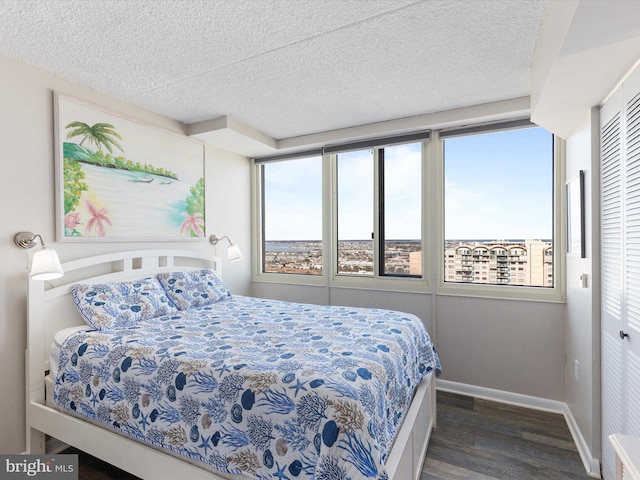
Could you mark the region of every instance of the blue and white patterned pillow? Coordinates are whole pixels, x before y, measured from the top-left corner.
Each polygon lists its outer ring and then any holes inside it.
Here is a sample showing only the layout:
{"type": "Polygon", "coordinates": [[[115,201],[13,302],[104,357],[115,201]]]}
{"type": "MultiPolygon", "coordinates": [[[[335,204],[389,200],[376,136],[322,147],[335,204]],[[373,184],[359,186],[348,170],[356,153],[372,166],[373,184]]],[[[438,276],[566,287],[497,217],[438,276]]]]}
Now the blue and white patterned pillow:
{"type": "Polygon", "coordinates": [[[139,280],[101,284],[75,284],[72,288],[72,294],[79,312],[86,322],[95,329],[106,330],[118,327],[135,325],[138,321],[153,318],[178,312],[178,308],[170,299],[157,278],[148,277],[139,280]]]}
{"type": "Polygon", "coordinates": [[[181,310],[207,305],[231,295],[222,281],[211,268],[194,271],[183,271],[163,273],[158,275],[158,279],[169,297],[177,306],[181,310]]]}

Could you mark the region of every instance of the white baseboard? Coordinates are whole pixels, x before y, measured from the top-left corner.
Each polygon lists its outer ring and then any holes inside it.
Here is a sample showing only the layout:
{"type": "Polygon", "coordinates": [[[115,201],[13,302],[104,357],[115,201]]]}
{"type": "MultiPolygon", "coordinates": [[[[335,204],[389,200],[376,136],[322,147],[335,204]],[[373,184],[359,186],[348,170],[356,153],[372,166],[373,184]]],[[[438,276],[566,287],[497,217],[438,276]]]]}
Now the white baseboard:
{"type": "Polygon", "coordinates": [[[437,390],[460,394],[527,408],[559,414],[564,416],[580,456],[586,472],[591,478],[600,478],[600,461],[592,456],[589,448],[567,404],[564,402],[483,387],[438,379],[436,385],[437,390]]]}
{"type": "Polygon", "coordinates": [[[588,475],[593,478],[601,478],[601,474],[600,461],[592,456],[588,446],[579,428],[575,419],[567,404],[564,414],[566,421],[576,444],[578,451],[580,454],[583,464],[588,475]]]}

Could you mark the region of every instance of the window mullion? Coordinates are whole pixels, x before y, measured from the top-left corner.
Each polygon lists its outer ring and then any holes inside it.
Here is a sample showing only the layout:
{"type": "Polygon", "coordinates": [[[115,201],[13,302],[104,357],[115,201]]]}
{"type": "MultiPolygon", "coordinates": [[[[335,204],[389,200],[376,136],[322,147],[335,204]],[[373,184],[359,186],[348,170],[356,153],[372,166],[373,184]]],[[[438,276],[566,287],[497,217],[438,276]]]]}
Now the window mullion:
{"type": "Polygon", "coordinates": [[[385,213],[384,208],[384,148],[374,150],[374,219],[373,223],[374,229],[373,235],[374,261],[374,276],[379,277],[384,275],[384,261],[385,249],[384,245],[385,241],[384,218],[385,213]]]}
{"type": "Polygon", "coordinates": [[[434,294],[443,271],[442,266],[444,237],[443,226],[443,154],[442,145],[437,130],[429,141],[423,144],[423,175],[422,182],[423,188],[422,193],[423,197],[422,210],[422,240],[423,244],[422,267],[423,277],[434,289],[434,294]]]}
{"type": "Polygon", "coordinates": [[[329,249],[330,253],[324,264],[332,279],[336,278],[338,274],[338,181],[337,154],[328,155],[329,169],[329,181],[331,192],[330,191],[329,207],[330,217],[328,221],[329,225],[329,233],[326,238],[329,243],[329,249]]]}
{"type": "Polygon", "coordinates": [[[264,164],[257,165],[259,172],[260,189],[259,193],[260,197],[260,245],[260,258],[258,268],[260,272],[264,272],[266,259],[265,248],[266,244],[265,235],[265,224],[266,220],[265,209],[265,168],[264,164]]]}

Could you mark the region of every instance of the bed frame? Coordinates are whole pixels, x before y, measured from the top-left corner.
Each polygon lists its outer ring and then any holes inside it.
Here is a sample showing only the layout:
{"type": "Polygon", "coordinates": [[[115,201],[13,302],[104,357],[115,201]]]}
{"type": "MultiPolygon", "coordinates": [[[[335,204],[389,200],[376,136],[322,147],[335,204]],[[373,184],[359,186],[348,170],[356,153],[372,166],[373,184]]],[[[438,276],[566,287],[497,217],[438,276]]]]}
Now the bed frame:
{"type": "MultiPolygon", "coordinates": [[[[49,369],[49,349],[56,331],[66,327],[85,324],[76,309],[71,294],[71,286],[77,282],[100,283],[130,280],[167,271],[212,268],[221,276],[221,262],[219,258],[189,251],[175,250],[141,250],[100,255],[63,263],[65,277],[51,282],[29,280],[26,364],[26,414],[27,454],[46,454],[47,435],[88,453],[139,477],[147,479],[172,479],[179,478],[221,480],[226,477],[217,474],[157,449],[47,406],[45,396],[45,378],[49,369]]],[[[390,480],[418,480],[431,433],[435,423],[435,376],[431,372],[419,385],[385,464],[390,480]]],[[[244,478],[236,475],[232,478],[244,478]]]]}

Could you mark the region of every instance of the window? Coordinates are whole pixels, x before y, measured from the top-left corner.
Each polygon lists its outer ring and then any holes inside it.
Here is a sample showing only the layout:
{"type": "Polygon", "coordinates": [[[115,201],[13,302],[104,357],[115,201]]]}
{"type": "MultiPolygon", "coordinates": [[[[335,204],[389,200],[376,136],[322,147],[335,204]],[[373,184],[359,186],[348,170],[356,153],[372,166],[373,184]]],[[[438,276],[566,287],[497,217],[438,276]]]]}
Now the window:
{"type": "Polygon", "coordinates": [[[337,175],[337,274],[344,275],[375,276],[376,270],[380,276],[422,277],[422,187],[422,143],[409,143],[380,148],[339,153],[336,157],[337,175]],[[376,269],[375,258],[379,261],[376,269]],[[376,231],[378,240],[374,239],[376,231]]]}
{"type": "Polygon", "coordinates": [[[386,275],[422,276],[422,243],[421,239],[422,219],[421,199],[422,189],[422,143],[414,143],[387,147],[379,151],[381,170],[381,217],[383,222],[380,228],[383,248],[383,254],[381,258],[381,272],[386,275]]]}
{"type": "Polygon", "coordinates": [[[262,196],[262,272],[267,273],[281,273],[311,275],[322,275],[322,156],[313,156],[265,163],[261,164],[262,196]]]}
{"type": "Polygon", "coordinates": [[[514,120],[498,124],[470,126],[328,146],[316,151],[255,160],[254,183],[256,247],[255,281],[351,288],[370,288],[448,294],[559,301],[563,298],[562,262],[557,257],[557,233],[563,227],[559,200],[563,142],[525,120],[514,120]]]}
{"type": "Polygon", "coordinates": [[[337,273],[372,276],[374,264],[373,244],[374,218],[374,150],[361,150],[337,154],[337,197],[338,201],[337,252],[337,273]]]}
{"type": "Polygon", "coordinates": [[[444,268],[444,282],[465,283],[482,283],[542,287],[553,287],[553,269],[554,185],[554,164],[553,135],[541,128],[525,128],[459,136],[443,136],[444,164],[444,221],[445,255],[454,254],[463,259],[467,248],[485,247],[490,253],[488,257],[474,257],[467,267],[452,270],[447,262],[444,268]],[[488,280],[479,279],[470,274],[471,266],[477,263],[489,267],[491,274],[488,280]],[[524,273],[516,275],[513,271],[520,265],[524,273]]]}

